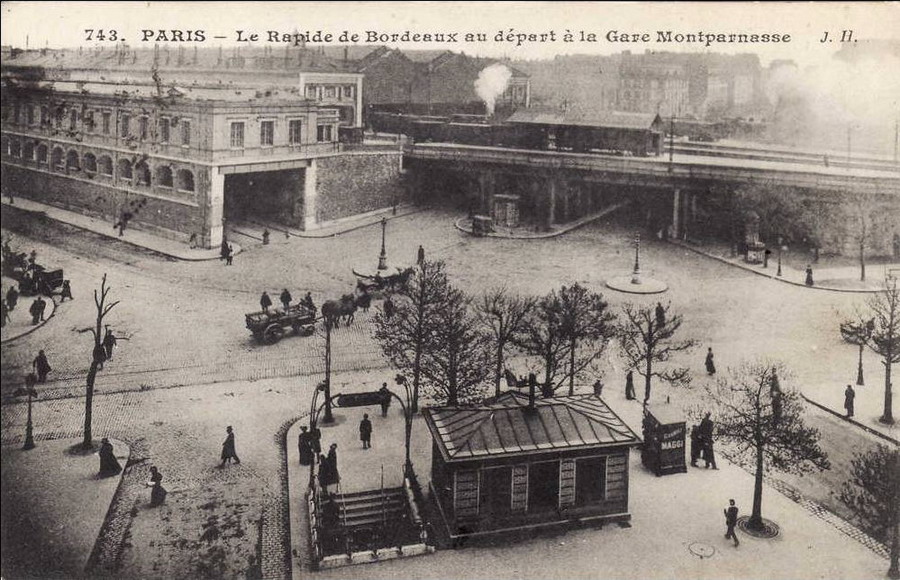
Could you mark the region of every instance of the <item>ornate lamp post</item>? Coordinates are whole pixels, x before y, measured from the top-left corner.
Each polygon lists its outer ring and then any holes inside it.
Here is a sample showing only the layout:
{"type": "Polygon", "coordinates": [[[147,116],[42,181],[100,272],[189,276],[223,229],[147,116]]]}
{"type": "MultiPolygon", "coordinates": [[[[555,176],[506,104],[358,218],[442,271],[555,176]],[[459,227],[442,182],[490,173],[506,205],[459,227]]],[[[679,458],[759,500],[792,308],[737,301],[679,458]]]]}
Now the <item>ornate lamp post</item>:
{"type": "Polygon", "coordinates": [[[329,424],[334,422],[334,418],[332,412],[332,405],[330,389],[331,369],[331,323],[328,318],[325,318],[326,343],[325,346],[325,368],[324,393],[326,398],[325,405],[325,413],[323,419],[324,423],[329,424]]]}
{"type": "Polygon", "coordinates": [[[408,477],[412,474],[412,466],[410,454],[412,419],[412,409],[411,405],[412,399],[412,395],[409,383],[403,375],[398,374],[395,378],[395,382],[404,388],[406,395],[406,404],[398,396],[397,398],[403,408],[405,423],[405,452],[404,475],[408,477]]]}
{"type": "Polygon", "coordinates": [[[778,255],[777,270],[776,275],[780,277],[782,276],[782,259],[783,243],[782,236],[777,236],[778,251],[778,255]]]}
{"type": "Polygon", "coordinates": [[[642,284],[641,280],[640,259],[640,233],[635,235],[634,243],[635,245],[635,260],[634,267],[632,275],[631,284],[642,284]]]}
{"type": "Polygon", "coordinates": [[[378,270],[385,270],[387,269],[385,240],[386,236],[386,230],[387,220],[384,216],[381,221],[382,231],[381,248],[379,257],[378,270]]]}
{"type": "Polygon", "coordinates": [[[24,450],[29,450],[34,448],[35,446],[33,435],[32,408],[32,403],[33,397],[37,397],[37,393],[34,387],[35,381],[33,375],[29,374],[26,378],[27,408],[27,417],[25,441],[23,447],[24,450]]]}

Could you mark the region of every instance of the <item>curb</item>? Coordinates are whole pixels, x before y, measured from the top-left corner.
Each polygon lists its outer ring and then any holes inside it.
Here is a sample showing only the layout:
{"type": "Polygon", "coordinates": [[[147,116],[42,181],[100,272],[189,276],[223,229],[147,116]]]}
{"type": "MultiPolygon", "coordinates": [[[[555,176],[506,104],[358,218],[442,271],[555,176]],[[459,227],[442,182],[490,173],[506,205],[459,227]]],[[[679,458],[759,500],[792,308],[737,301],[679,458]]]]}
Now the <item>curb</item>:
{"type": "Polygon", "coordinates": [[[115,439],[117,442],[127,446],[128,450],[128,455],[125,461],[125,464],[118,475],[119,480],[116,489],[111,499],[98,534],[83,570],[87,576],[96,567],[102,548],[101,544],[107,527],[111,525],[114,514],[114,510],[121,497],[126,469],[130,462],[133,455],[132,445],[122,440],[115,439]]]}
{"type": "Polygon", "coordinates": [[[707,252],[701,249],[684,242],[670,239],[669,243],[723,263],[773,280],[803,288],[835,292],[863,294],[872,294],[882,291],[879,289],[855,289],[841,288],[817,285],[809,286],[805,284],[793,281],[751,268],[716,255],[707,252]]]}
{"type": "Polygon", "coordinates": [[[47,317],[37,325],[33,325],[16,335],[0,340],[0,344],[7,344],[32,333],[42,327],[47,323],[55,316],[58,306],[52,296],[46,296],[53,305],[53,309],[49,316],[47,317]]]}
{"type": "Polygon", "coordinates": [[[809,398],[801,392],[801,395],[805,401],[820,409],[821,409],[853,425],[862,429],[871,434],[888,441],[900,447],[900,440],[895,439],[889,435],[885,434],[844,415],[839,413],[828,407],[809,398]]]}

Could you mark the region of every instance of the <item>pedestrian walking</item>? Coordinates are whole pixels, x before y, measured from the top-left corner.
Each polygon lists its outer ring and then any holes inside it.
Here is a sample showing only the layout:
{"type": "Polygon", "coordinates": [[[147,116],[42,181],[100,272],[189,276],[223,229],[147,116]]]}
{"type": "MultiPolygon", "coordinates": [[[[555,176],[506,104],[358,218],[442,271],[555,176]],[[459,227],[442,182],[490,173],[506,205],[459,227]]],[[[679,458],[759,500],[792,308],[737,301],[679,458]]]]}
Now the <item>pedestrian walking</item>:
{"type": "Polygon", "coordinates": [[[655,311],[655,316],[658,328],[665,326],[665,310],[661,303],[662,302],[658,302],[655,311]]]}
{"type": "Polygon", "coordinates": [[[31,314],[32,318],[32,325],[37,325],[43,318],[43,313],[44,309],[43,302],[39,295],[32,303],[29,309],[29,313],[31,314]]]}
{"type": "Polygon", "coordinates": [[[229,245],[224,238],[220,247],[220,260],[226,260],[229,254],[229,245]]]}
{"type": "Polygon", "coordinates": [[[359,425],[360,440],[362,441],[363,449],[371,449],[371,441],[372,425],[370,420],[368,414],[365,414],[359,425]]]}
{"type": "Polygon", "coordinates": [[[227,250],[225,258],[226,260],[226,266],[229,266],[233,264],[234,251],[232,246],[229,244],[227,244],[227,250]]]}
{"type": "Polygon", "coordinates": [[[331,469],[328,459],[325,455],[318,454],[318,478],[319,484],[322,490],[327,494],[328,487],[331,477],[330,473],[331,469]]]}
{"type": "Polygon", "coordinates": [[[60,302],[67,300],[65,299],[73,300],[70,284],[70,280],[64,280],[63,285],[61,291],[61,295],[60,302]]]}
{"type": "Polygon", "coordinates": [[[805,284],[810,287],[814,285],[813,276],[813,271],[811,267],[811,265],[807,265],[806,272],[805,284]]]}
{"type": "Polygon", "coordinates": [[[698,468],[697,461],[700,457],[701,451],[701,445],[699,429],[697,425],[693,425],[691,429],[690,438],[690,448],[691,466],[698,468]]]}
{"type": "Polygon", "coordinates": [[[122,469],[115,455],[113,446],[105,436],[101,441],[101,445],[98,453],[100,462],[99,476],[104,477],[111,476],[120,473],[122,469]]]}
{"type": "Polygon", "coordinates": [[[395,308],[392,300],[389,295],[385,300],[383,305],[384,315],[387,320],[391,319],[394,313],[395,308]]]}
{"type": "Polygon", "coordinates": [[[45,354],[44,350],[39,350],[38,354],[33,361],[33,369],[37,374],[39,384],[40,383],[45,383],[48,375],[51,370],[47,356],[45,354]]]}
{"type": "Polygon", "coordinates": [[[268,229],[264,229],[264,231],[262,234],[262,239],[263,245],[268,245],[270,241],[270,233],[268,229]]]}
{"type": "Polygon", "coordinates": [[[106,359],[106,350],[102,343],[96,344],[93,350],[92,355],[93,359],[97,366],[97,370],[103,370],[106,359]]]}
{"type": "Polygon", "coordinates": [[[711,376],[716,374],[716,368],[714,362],[714,355],[711,347],[709,346],[705,361],[706,372],[711,376]]]}
{"type": "Polygon", "coordinates": [[[321,454],[322,449],[321,446],[321,432],[319,428],[313,425],[310,429],[310,446],[312,451],[316,454],[321,454]]]}
{"type": "Polygon", "coordinates": [[[854,408],[855,392],[851,385],[848,384],[845,390],[845,394],[844,407],[846,411],[845,418],[850,418],[854,416],[854,408]]]}
{"type": "Polygon", "coordinates": [[[2,300],[0,303],[0,327],[5,327],[7,322],[11,321],[9,314],[9,311],[6,300],[2,300]]]}
{"type": "Polygon", "coordinates": [[[106,329],[106,333],[103,339],[102,344],[105,351],[106,360],[111,360],[112,358],[113,351],[117,343],[117,339],[107,324],[106,329]]]}
{"type": "Polygon", "coordinates": [[[425,259],[425,253],[424,249],[422,245],[419,245],[417,252],[417,264],[420,266],[424,263],[425,259]]]}
{"type": "Polygon", "coordinates": [[[6,295],[6,299],[7,305],[10,311],[13,311],[16,307],[19,296],[19,291],[15,285],[11,285],[7,291],[6,295]]]}
{"type": "Polygon", "coordinates": [[[735,532],[735,527],[737,524],[738,515],[739,511],[736,505],[734,499],[729,499],[729,507],[723,510],[725,516],[726,530],[725,539],[733,539],[735,548],[740,544],[735,532]]]}
{"type": "Polygon", "coordinates": [[[338,486],[340,481],[336,450],[337,448],[337,443],[332,443],[330,447],[329,452],[326,458],[326,461],[329,467],[328,472],[328,486],[338,486]]]}
{"type": "Polygon", "coordinates": [[[594,382],[593,387],[594,395],[601,397],[604,384],[603,383],[600,379],[598,379],[594,382]]]}
{"type": "Polygon", "coordinates": [[[301,432],[298,437],[299,464],[306,466],[311,465],[314,457],[310,443],[310,435],[306,426],[301,426],[301,432]]]}
{"type": "Polygon", "coordinates": [[[285,288],[280,295],[280,300],[286,313],[289,307],[292,300],[292,297],[289,291],[285,288]]]}
{"type": "Polygon", "coordinates": [[[272,304],[271,299],[265,290],[261,296],[260,301],[260,305],[263,311],[267,313],[269,308],[272,304]]]}
{"type": "Polygon", "coordinates": [[[710,413],[708,411],[699,425],[699,433],[701,445],[701,455],[705,463],[706,468],[712,467],[713,469],[718,470],[714,454],[714,443],[713,439],[714,433],[714,424],[710,417],[710,413]]]}
{"type": "Polygon", "coordinates": [[[239,458],[236,453],[234,432],[230,425],[226,429],[227,434],[226,439],[223,443],[221,456],[222,462],[220,465],[224,465],[226,463],[230,463],[232,459],[237,464],[241,463],[239,458]]]}
{"type": "Polygon", "coordinates": [[[380,402],[382,417],[386,417],[391,403],[391,398],[392,396],[387,386],[387,383],[383,383],[382,387],[379,389],[380,397],[380,402]]]}
{"type": "Polygon", "coordinates": [[[625,394],[627,400],[633,400],[637,397],[635,396],[634,379],[634,375],[633,370],[629,370],[626,375],[626,379],[625,394]]]}
{"type": "Polygon", "coordinates": [[[154,507],[158,506],[162,504],[167,494],[167,492],[161,484],[163,478],[161,474],[155,466],[151,466],[150,469],[151,473],[150,480],[147,484],[151,489],[151,498],[150,505],[154,507]]]}

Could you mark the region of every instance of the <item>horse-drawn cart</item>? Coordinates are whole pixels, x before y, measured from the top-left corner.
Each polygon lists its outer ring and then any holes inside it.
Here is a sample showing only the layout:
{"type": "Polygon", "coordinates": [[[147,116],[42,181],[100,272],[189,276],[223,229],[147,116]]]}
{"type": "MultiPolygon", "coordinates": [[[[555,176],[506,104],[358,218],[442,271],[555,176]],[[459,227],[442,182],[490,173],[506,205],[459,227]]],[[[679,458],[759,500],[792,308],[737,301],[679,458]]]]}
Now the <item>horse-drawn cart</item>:
{"type": "Polygon", "coordinates": [[[302,304],[293,304],[286,309],[272,308],[267,312],[263,311],[245,314],[246,325],[258,342],[269,344],[277,343],[285,334],[289,328],[296,334],[303,336],[309,336],[314,332],[316,316],[316,311],[302,304]]]}
{"type": "Polygon", "coordinates": [[[19,280],[19,289],[23,296],[31,296],[40,294],[49,296],[62,287],[64,282],[64,274],[62,269],[47,271],[38,265],[29,272],[25,272],[19,280]]]}
{"type": "Polygon", "coordinates": [[[409,267],[404,269],[398,268],[391,270],[376,271],[372,273],[353,270],[358,280],[357,285],[360,291],[367,294],[371,294],[386,291],[396,291],[400,290],[406,286],[413,271],[413,268],[409,267]]]}

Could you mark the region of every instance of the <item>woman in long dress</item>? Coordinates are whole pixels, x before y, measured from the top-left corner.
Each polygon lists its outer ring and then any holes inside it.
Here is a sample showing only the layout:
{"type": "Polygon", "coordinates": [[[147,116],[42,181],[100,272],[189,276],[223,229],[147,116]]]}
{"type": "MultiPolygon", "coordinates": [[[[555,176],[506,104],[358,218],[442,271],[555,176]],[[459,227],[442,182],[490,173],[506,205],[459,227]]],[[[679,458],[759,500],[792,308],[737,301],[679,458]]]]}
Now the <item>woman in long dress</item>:
{"type": "Polygon", "coordinates": [[[167,492],[161,484],[162,479],[162,475],[155,466],[151,466],[150,470],[151,472],[150,482],[148,484],[151,488],[151,506],[158,506],[162,504],[166,496],[167,492]]]}
{"type": "Polygon", "coordinates": [[[99,473],[101,477],[104,477],[118,474],[122,469],[115,455],[113,445],[109,442],[108,438],[102,438],[101,445],[99,451],[100,465],[100,469],[99,473]]]}
{"type": "Polygon", "coordinates": [[[714,375],[716,372],[714,361],[714,356],[711,347],[710,347],[706,356],[705,364],[707,373],[710,375],[714,375]]]}

